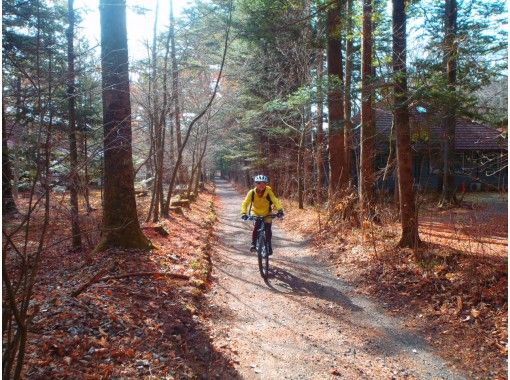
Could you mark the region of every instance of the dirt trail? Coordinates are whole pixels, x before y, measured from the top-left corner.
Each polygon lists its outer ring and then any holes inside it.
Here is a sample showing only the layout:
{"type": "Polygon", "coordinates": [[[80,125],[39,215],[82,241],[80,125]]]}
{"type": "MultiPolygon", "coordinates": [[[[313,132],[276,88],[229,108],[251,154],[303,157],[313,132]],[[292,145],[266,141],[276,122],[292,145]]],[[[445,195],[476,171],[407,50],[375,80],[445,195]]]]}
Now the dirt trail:
{"type": "Polygon", "coordinates": [[[307,248],[306,239],[279,229],[277,221],[273,228],[273,245],[275,253],[272,257],[272,272],[267,285],[259,275],[256,256],[249,251],[251,224],[240,222],[239,211],[242,198],[226,181],[217,181],[217,193],[220,198],[218,237],[218,246],[213,255],[213,288],[207,297],[213,312],[208,321],[212,332],[214,345],[230,355],[242,379],[325,379],[332,378],[365,379],[464,379],[463,375],[448,367],[442,359],[434,353],[424,340],[408,331],[398,319],[385,314],[382,307],[355,293],[354,289],[335,277],[327,267],[314,258],[312,250],[307,248]]]}

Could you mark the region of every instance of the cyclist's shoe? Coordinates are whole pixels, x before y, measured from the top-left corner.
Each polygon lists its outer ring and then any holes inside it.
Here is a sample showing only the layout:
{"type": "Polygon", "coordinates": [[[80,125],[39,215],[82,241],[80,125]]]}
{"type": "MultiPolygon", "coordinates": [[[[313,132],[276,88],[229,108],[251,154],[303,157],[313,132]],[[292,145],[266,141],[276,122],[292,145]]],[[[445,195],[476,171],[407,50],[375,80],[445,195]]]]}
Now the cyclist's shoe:
{"type": "Polygon", "coordinates": [[[256,250],[256,244],[254,243],[252,243],[250,247],[250,252],[255,252],[256,250]]]}

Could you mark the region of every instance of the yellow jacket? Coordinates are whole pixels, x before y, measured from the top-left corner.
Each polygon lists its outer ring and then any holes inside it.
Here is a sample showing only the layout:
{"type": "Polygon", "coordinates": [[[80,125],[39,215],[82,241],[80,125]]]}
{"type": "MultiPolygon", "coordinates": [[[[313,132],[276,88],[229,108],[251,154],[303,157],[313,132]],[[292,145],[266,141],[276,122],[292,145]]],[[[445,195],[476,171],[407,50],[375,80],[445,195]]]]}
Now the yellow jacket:
{"type": "Polygon", "coordinates": [[[255,188],[250,190],[247,194],[242,204],[241,209],[241,214],[248,214],[248,208],[253,198],[253,202],[251,210],[251,213],[257,216],[265,216],[271,213],[270,206],[269,198],[274,206],[275,206],[276,210],[283,210],[280,202],[273,192],[270,186],[266,186],[264,193],[260,197],[257,193],[255,188]]]}

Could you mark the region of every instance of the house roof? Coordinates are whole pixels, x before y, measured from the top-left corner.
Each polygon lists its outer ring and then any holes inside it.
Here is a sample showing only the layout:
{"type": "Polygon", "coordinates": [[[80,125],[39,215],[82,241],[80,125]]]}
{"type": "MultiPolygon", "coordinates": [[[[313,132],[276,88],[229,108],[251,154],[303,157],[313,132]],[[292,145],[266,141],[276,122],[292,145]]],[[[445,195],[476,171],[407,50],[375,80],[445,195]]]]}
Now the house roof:
{"type": "MultiPolygon", "coordinates": [[[[493,151],[508,150],[508,143],[507,138],[503,136],[501,132],[494,127],[459,117],[456,122],[455,137],[455,150],[476,150],[493,151]]],[[[412,137],[413,141],[418,141],[432,145],[439,145],[443,138],[443,132],[438,119],[422,111],[422,112],[413,109],[410,113],[410,120],[412,137]]],[[[379,140],[388,140],[393,120],[393,116],[391,111],[376,108],[374,109],[376,120],[376,131],[379,140]]],[[[353,117],[354,126],[360,124],[360,113],[353,117]]]]}

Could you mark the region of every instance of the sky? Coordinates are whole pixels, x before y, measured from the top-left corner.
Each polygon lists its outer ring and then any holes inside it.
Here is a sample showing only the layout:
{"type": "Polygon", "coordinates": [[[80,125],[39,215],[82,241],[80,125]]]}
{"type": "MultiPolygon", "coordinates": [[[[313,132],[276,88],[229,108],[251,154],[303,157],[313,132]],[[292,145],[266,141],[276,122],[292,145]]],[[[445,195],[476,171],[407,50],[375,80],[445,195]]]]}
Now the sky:
{"type": "MultiPolygon", "coordinates": [[[[144,43],[152,41],[155,12],[157,0],[126,0],[127,6],[128,53],[131,61],[147,57],[147,50],[144,43]],[[148,10],[144,15],[137,14],[135,8],[144,8],[148,10]]],[[[91,45],[99,45],[100,41],[100,29],[99,0],[75,0],[75,10],[81,13],[83,20],[76,31],[87,37],[91,41],[91,45]]],[[[169,19],[169,0],[159,0],[158,17],[158,31],[164,30],[168,27],[169,19]]],[[[174,12],[174,17],[178,17],[184,9],[190,6],[194,2],[191,0],[173,0],[174,12]]]]}

